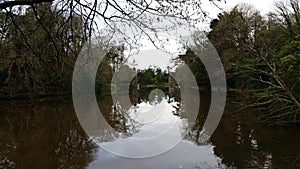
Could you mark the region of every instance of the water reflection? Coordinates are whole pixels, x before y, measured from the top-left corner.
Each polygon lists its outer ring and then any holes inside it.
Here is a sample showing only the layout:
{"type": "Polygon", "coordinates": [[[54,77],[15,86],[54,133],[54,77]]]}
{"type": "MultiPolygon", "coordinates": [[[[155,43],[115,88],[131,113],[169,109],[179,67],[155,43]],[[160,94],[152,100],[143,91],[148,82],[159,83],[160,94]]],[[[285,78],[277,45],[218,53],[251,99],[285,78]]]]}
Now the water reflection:
{"type": "MultiPolygon", "coordinates": [[[[172,99],[162,90],[142,90],[143,93],[134,96],[138,98],[130,100],[137,100],[137,103],[132,104],[126,101],[126,95],[111,96],[114,98],[114,103],[111,107],[115,110],[114,107],[120,107],[119,112],[121,116],[125,119],[123,125],[135,130],[129,135],[120,131],[116,126],[113,119],[107,120],[112,128],[110,129],[104,128],[100,129],[118,136],[113,139],[109,142],[105,142],[101,141],[101,135],[93,135],[93,139],[102,147],[106,150],[117,155],[120,155],[124,157],[129,157],[140,158],[154,156],[169,150],[178,144],[181,140],[181,136],[180,129],[182,121],[178,116],[174,116],[178,108],[175,108],[179,103],[172,99]],[[128,123],[129,121],[134,123],[128,123]],[[132,128],[132,124],[134,124],[132,128]]],[[[105,114],[111,114],[111,111],[105,112],[103,108],[101,111],[104,116],[108,116],[105,114]]]]}
{"type": "MultiPolygon", "coordinates": [[[[194,104],[192,100],[186,101],[178,95],[178,91],[163,89],[156,92],[151,89],[142,89],[137,95],[131,96],[131,103],[114,102],[110,95],[99,98],[98,103],[104,117],[111,127],[98,131],[102,137],[98,140],[102,144],[118,144],[131,138],[152,137],[160,131],[165,129],[170,125],[178,125],[174,132],[181,141],[176,147],[169,151],[156,157],[144,159],[137,159],[121,158],[93,144],[81,128],[75,114],[71,99],[59,98],[45,100],[25,101],[1,101],[0,108],[0,168],[43,168],[47,169],[60,168],[77,168],[114,169],[118,168],[131,169],[146,169],[159,168],[168,169],[185,168],[189,169],[198,168],[266,168],[300,168],[300,131],[296,129],[270,128],[249,123],[250,116],[242,116],[240,111],[237,115],[231,111],[235,109],[234,103],[229,100],[222,120],[209,142],[202,143],[199,139],[209,106],[210,98],[209,93],[201,93],[201,103],[196,121],[194,121],[186,108],[194,104]],[[163,105],[167,107],[165,114],[157,111],[152,117],[142,113],[154,107],[163,105]],[[158,117],[161,121],[155,125],[151,125],[158,117]]],[[[144,148],[152,148],[151,145],[144,145],[144,148]]],[[[127,150],[135,151],[133,147],[127,150]]]]}
{"type": "Polygon", "coordinates": [[[18,101],[9,101],[1,102],[0,111],[1,109],[0,118],[0,168],[28,168],[32,169],[51,168],[83,168],[94,159],[94,151],[95,145],[88,139],[83,131],[78,124],[75,114],[69,112],[74,112],[72,102],[69,100],[60,99],[58,100],[54,100],[18,101]]]}
{"type": "MultiPolygon", "coordinates": [[[[178,92],[168,93],[166,90],[165,94],[171,96],[167,98],[169,104],[173,106],[172,114],[179,117],[180,121],[180,131],[182,143],[170,151],[166,153],[156,157],[144,160],[137,160],[125,159],[112,155],[101,148],[97,152],[103,154],[88,167],[93,168],[97,168],[97,166],[106,166],[103,168],[139,168],[141,165],[144,168],[168,168],[227,168],[272,168],[292,166],[288,168],[293,168],[298,165],[297,157],[300,153],[299,149],[295,149],[291,148],[291,156],[296,161],[292,164],[288,164],[278,157],[274,163],[275,156],[280,156],[280,154],[274,155],[273,151],[279,150],[283,151],[291,141],[299,141],[300,138],[281,137],[280,134],[284,133],[288,135],[290,134],[283,129],[282,132],[272,132],[268,129],[257,126],[247,123],[249,121],[238,114],[234,114],[229,110],[234,110],[234,105],[227,106],[227,110],[221,123],[209,142],[204,144],[199,141],[203,125],[206,118],[209,107],[210,99],[209,93],[201,93],[201,104],[196,121],[190,120],[188,110],[184,109],[186,104],[194,104],[192,100],[185,102],[178,96],[178,92]],[[285,144],[277,144],[269,150],[265,149],[266,145],[277,142],[271,139],[275,136],[285,144]],[[259,137],[256,136],[262,131],[265,133],[259,137]],[[265,137],[272,140],[265,141],[265,137]],[[262,142],[268,143],[262,146],[262,142]],[[107,155],[110,158],[103,157],[107,155]],[[115,164],[113,161],[119,161],[115,164]]],[[[147,99],[148,93],[144,91],[143,99],[140,98],[140,105],[148,103],[150,99],[147,99]]],[[[300,134],[297,130],[293,130],[293,132],[300,134]]],[[[188,94],[194,94],[192,92],[188,94]]]]}
{"type": "Polygon", "coordinates": [[[275,128],[264,126],[257,126],[248,122],[250,117],[244,118],[240,116],[230,114],[224,117],[218,128],[212,138],[212,144],[216,146],[214,150],[216,155],[222,158],[222,163],[239,168],[262,168],[266,169],[273,168],[300,168],[300,163],[299,159],[300,155],[300,149],[299,145],[300,137],[300,131],[296,129],[280,128],[275,128]]]}

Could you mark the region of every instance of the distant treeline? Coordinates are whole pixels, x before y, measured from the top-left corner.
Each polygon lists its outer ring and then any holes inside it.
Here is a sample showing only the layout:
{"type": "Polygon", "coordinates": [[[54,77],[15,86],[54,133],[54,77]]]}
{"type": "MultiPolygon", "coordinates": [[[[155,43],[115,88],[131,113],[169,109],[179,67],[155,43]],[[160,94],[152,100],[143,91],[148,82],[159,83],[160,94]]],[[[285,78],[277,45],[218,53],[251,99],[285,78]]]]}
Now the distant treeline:
{"type": "Polygon", "coordinates": [[[150,68],[139,71],[137,75],[138,81],[141,87],[167,87],[169,79],[169,74],[166,70],[164,71],[163,71],[159,68],[155,67],[151,68],[150,66],[150,68]]]}

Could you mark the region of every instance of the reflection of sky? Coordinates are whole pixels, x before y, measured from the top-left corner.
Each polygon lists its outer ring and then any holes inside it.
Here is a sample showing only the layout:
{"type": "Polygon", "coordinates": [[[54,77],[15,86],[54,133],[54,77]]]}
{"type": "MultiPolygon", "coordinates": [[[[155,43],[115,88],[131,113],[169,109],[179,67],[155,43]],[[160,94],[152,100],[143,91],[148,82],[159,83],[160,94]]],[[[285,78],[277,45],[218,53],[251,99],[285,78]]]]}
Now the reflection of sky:
{"type": "MultiPolygon", "coordinates": [[[[182,141],[181,143],[171,150],[161,155],[152,158],[142,159],[133,159],[123,158],[115,156],[108,152],[100,148],[98,150],[97,154],[98,158],[87,167],[90,169],[120,169],[118,168],[127,169],[155,169],[153,168],[162,169],[175,169],[179,168],[190,169],[196,168],[197,165],[200,169],[221,168],[227,168],[221,164],[221,159],[215,155],[213,150],[214,146],[211,145],[197,146],[190,142],[186,141],[182,141]]],[[[144,145],[150,148],[152,146],[144,145]]]]}
{"type": "MultiPolygon", "coordinates": [[[[143,102],[137,106],[139,106],[138,111],[134,111],[130,112],[130,116],[135,117],[135,121],[142,124],[142,125],[139,132],[133,135],[134,138],[142,138],[153,137],[157,135],[159,133],[163,132],[167,130],[178,121],[182,121],[178,117],[173,115],[172,112],[174,109],[170,103],[169,105],[167,101],[165,98],[162,102],[151,107],[149,103],[147,104],[143,102]]],[[[174,134],[180,136],[180,134],[178,130],[176,130],[174,134]]]]}
{"type": "Polygon", "coordinates": [[[170,147],[171,149],[165,153],[150,158],[138,159],[123,158],[114,155],[99,147],[96,155],[98,159],[91,163],[88,168],[94,169],[116,169],[120,168],[125,169],[151,169],[155,168],[164,169],[189,168],[194,168],[197,166],[201,168],[216,168],[221,164],[221,159],[215,155],[213,150],[214,146],[209,144],[201,146],[198,146],[189,141],[182,140],[182,127],[186,124],[186,120],[173,115],[174,107],[171,105],[176,105],[177,102],[169,103],[168,104],[167,99],[163,99],[160,103],[154,105],[147,102],[143,102],[134,107],[129,110],[129,116],[134,117],[134,121],[143,122],[139,132],[128,138],[120,138],[109,143],[99,143],[102,146],[110,147],[114,152],[121,153],[130,151],[133,155],[136,151],[143,152],[155,152],[155,147],[170,147]],[[154,137],[162,133],[160,132],[166,132],[166,136],[157,140],[153,140],[147,143],[139,142],[131,145],[132,139],[139,138],[137,139],[144,138],[154,137]],[[173,140],[177,140],[182,141],[174,147],[173,147],[173,140]],[[170,126],[174,126],[170,131],[170,126]]]}
{"type": "Polygon", "coordinates": [[[181,133],[180,129],[182,126],[182,120],[178,116],[174,116],[173,113],[174,109],[171,104],[170,105],[165,97],[161,102],[151,106],[149,110],[149,103],[142,103],[137,105],[133,107],[127,112],[129,116],[137,123],[142,125],[138,128],[139,132],[132,135],[132,137],[126,138],[121,137],[111,142],[99,143],[97,144],[114,153],[126,156],[141,157],[139,156],[146,157],[153,156],[169,150],[179,143],[181,140],[181,133]]]}

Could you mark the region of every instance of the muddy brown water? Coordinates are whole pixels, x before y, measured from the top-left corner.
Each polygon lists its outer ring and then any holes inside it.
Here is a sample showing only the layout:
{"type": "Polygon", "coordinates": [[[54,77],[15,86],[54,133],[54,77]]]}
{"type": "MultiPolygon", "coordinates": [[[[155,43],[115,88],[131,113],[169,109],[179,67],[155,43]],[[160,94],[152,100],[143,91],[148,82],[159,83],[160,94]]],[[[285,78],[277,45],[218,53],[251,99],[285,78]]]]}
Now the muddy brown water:
{"type": "MultiPolygon", "coordinates": [[[[134,117],[123,114],[133,108],[142,110],[163,102],[167,104],[178,105],[168,113],[170,119],[180,119],[180,136],[181,142],[171,150],[154,157],[142,159],[123,158],[101,148],[101,143],[97,144],[90,139],[79,124],[71,99],[60,97],[34,100],[0,101],[0,168],[41,169],[69,168],[76,169],[86,168],[97,169],[174,169],[181,168],[190,169],[199,168],[203,169],[220,168],[260,168],[264,169],[273,168],[300,168],[300,130],[296,128],[284,128],[270,127],[249,123],[249,111],[236,113],[230,102],[232,95],[228,99],[224,114],[221,122],[209,141],[205,144],[199,143],[199,137],[209,106],[210,98],[208,93],[201,93],[201,105],[199,109],[199,114],[196,121],[189,121],[189,115],[179,113],[184,107],[176,96],[170,96],[167,91],[165,97],[148,98],[149,91],[145,90],[132,98],[133,105],[122,105],[123,109],[117,108],[110,95],[99,97],[98,102],[101,112],[114,130],[130,137],[144,132],[134,123],[129,123],[134,117]],[[123,118],[132,118],[125,123],[123,118]]],[[[119,139],[125,139],[103,134],[102,142],[112,142],[119,139]]],[[[148,128],[148,134],[154,132],[157,126],[148,128]]],[[[119,98],[126,97],[120,94],[119,98]]]]}

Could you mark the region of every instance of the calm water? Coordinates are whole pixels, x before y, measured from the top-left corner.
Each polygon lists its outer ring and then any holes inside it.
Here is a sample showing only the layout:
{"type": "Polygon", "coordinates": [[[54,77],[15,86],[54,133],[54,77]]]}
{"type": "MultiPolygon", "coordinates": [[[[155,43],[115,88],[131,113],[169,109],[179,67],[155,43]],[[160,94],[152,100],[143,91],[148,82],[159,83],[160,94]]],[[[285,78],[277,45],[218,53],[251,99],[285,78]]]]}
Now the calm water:
{"type": "MultiPolygon", "coordinates": [[[[300,168],[300,131],[296,129],[287,129],[273,128],[251,124],[249,112],[236,112],[230,96],[221,122],[209,141],[204,144],[199,142],[199,136],[209,108],[210,96],[206,93],[201,93],[201,103],[196,122],[191,121],[188,112],[185,108],[189,104],[194,105],[193,101],[182,101],[176,94],[169,94],[168,90],[164,90],[165,93],[157,92],[151,92],[151,89],[143,89],[142,91],[131,95],[131,101],[133,105],[120,102],[113,102],[112,95],[99,98],[99,107],[106,120],[115,131],[113,132],[108,129],[101,129],[102,135],[96,140],[99,145],[107,145],[115,147],[129,143],[131,138],[148,137],[154,136],[158,132],[171,125],[176,125],[173,133],[181,142],[169,151],[158,156],[142,159],[122,158],[101,148],[86,135],[78,122],[71,99],[63,98],[55,98],[38,100],[6,101],[1,101],[0,106],[0,168],[41,169],[68,168],[115,169],[175,169],[179,168],[192,169],[199,168],[203,169],[220,168],[300,168]],[[151,120],[144,112],[159,106],[166,107],[163,113],[155,111],[157,119],[151,120]]],[[[137,151],[134,147],[124,146],[120,151],[133,152],[137,151]]],[[[122,100],[125,95],[113,96],[122,100]]],[[[151,145],[145,145],[144,149],[151,148],[151,145]]],[[[160,140],[164,142],[173,140],[160,140]]]]}

